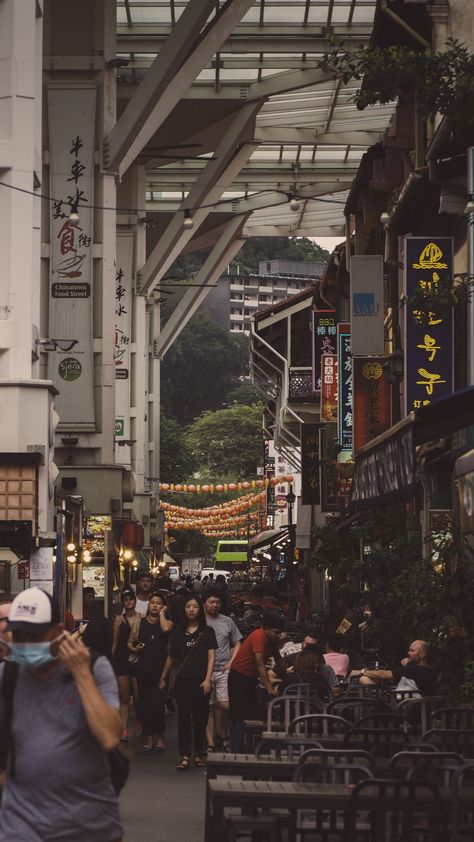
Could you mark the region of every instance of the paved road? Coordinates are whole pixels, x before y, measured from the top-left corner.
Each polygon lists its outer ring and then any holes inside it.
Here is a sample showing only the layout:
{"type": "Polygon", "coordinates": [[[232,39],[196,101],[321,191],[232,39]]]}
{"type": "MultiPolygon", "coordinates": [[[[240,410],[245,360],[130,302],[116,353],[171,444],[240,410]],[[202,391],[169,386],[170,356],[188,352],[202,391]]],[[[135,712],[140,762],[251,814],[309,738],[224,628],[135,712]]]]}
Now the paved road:
{"type": "Polygon", "coordinates": [[[143,738],[135,738],[130,744],[131,770],[128,782],[120,797],[125,842],[201,842],[203,838],[204,825],[205,771],[193,767],[187,772],[175,771],[178,760],[176,729],[176,715],[167,713],[167,750],[161,754],[147,754],[142,752],[143,738]]]}

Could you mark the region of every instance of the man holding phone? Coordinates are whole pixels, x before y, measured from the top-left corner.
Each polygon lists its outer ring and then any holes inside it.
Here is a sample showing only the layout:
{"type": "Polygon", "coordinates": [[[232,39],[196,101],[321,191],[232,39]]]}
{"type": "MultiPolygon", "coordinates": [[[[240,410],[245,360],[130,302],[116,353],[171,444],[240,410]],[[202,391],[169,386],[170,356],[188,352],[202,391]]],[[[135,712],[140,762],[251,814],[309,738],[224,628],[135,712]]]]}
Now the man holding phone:
{"type": "Polygon", "coordinates": [[[22,592],[12,601],[6,631],[13,633],[9,659],[17,665],[15,684],[6,694],[5,680],[10,664],[0,664],[0,722],[7,723],[6,697],[11,700],[11,717],[7,729],[8,756],[5,787],[0,814],[0,842],[42,842],[46,839],[70,842],[123,842],[117,801],[111,781],[107,753],[118,746],[121,730],[117,685],[111,666],[105,657],[98,657],[91,668],[91,654],[81,640],[65,631],[60,621],[58,607],[51,596],[35,586],[22,592]]]}

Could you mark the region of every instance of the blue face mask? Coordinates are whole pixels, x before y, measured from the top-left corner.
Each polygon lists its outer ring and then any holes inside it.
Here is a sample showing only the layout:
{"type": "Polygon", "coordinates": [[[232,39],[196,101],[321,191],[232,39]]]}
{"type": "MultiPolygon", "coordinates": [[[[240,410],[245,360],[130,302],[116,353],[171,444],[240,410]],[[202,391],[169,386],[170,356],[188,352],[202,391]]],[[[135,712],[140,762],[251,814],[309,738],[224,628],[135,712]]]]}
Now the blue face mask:
{"type": "Polygon", "coordinates": [[[49,663],[55,659],[51,652],[51,641],[36,643],[10,643],[11,652],[10,659],[14,662],[25,667],[38,668],[49,663]]]}

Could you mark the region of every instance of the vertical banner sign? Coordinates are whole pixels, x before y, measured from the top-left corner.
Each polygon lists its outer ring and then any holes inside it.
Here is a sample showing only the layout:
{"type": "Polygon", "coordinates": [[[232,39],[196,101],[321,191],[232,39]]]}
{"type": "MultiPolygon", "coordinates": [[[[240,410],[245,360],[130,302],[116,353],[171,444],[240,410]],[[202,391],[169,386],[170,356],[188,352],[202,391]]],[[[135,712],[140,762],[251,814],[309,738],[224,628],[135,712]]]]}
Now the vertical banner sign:
{"type": "Polygon", "coordinates": [[[353,445],[352,436],[353,425],[352,410],[353,385],[352,376],[351,325],[347,324],[339,324],[338,329],[339,384],[338,413],[338,430],[339,442],[342,452],[352,452],[353,445]]]}
{"type": "Polygon", "coordinates": [[[383,369],[386,357],[374,358],[353,357],[353,411],[354,433],[354,451],[358,450],[390,427],[391,420],[390,409],[390,388],[383,369]]]}
{"type": "Polygon", "coordinates": [[[315,424],[301,424],[301,496],[303,505],[318,505],[320,502],[320,470],[319,425],[315,424]]]}
{"type": "Polygon", "coordinates": [[[322,354],[337,354],[337,318],[335,309],[328,309],[326,310],[314,310],[312,314],[313,348],[313,391],[319,392],[321,389],[321,360],[322,354]]]}
{"type": "Polygon", "coordinates": [[[384,261],[382,255],[358,255],[351,257],[350,265],[351,311],[351,343],[353,356],[384,355],[384,307],[383,300],[384,278],[383,271],[384,261]]]}
{"type": "Polygon", "coordinates": [[[434,296],[442,283],[451,279],[453,271],[453,240],[448,237],[405,237],[406,314],[405,319],[405,392],[407,412],[429,404],[452,393],[454,384],[453,367],[453,311],[439,312],[429,304],[429,298],[434,296]],[[423,305],[423,292],[427,297],[427,304],[423,305]]]}
{"type": "MultiPolygon", "coordinates": [[[[117,440],[130,438],[130,355],[133,255],[134,240],[132,232],[122,233],[118,232],[116,243],[115,292],[115,346],[114,355],[116,387],[115,391],[116,399],[115,436],[117,440]]],[[[116,461],[121,462],[130,462],[130,449],[116,445],[116,461]]]]}
{"type": "Polygon", "coordinates": [[[73,423],[86,429],[95,429],[93,380],[92,282],[92,247],[93,225],[95,124],[91,117],[95,112],[96,90],[92,87],[60,89],[51,85],[48,90],[49,150],[51,210],[50,229],[50,281],[49,338],[77,340],[73,348],[65,351],[59,348],[48,354],[48,375],[60,392],[55,402],[62,423],[73,423]],[[74,224],[69,218],[72,211],[78,212],[79,222],[74,224]]]}
{"type": "Polygon", "coordinates": [[[337,438],[337,424],[321,425],[320,432],[321,474],[321,512],[335,512],[339,511],[339,486],[335,459],[330,455],[330,451],[337,438]]]}
{"type": "Polygon", "coordinates": [[[338,387],[338,361],[337,354],[323,354],[321,358],[321,422],[337,423],[338,387]]]}

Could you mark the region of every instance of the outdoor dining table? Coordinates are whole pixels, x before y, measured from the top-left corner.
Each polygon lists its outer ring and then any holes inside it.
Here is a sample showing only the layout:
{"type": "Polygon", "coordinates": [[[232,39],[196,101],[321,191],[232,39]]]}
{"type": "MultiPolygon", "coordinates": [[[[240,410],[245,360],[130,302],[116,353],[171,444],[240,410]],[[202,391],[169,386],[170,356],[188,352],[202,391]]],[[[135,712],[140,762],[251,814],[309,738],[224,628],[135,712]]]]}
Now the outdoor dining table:
{"type": "MultiPolygon", "coordinates": [[[[208,781],[209,799],[209,808],[206,817],[204,842],[214,842],[218,839],[224,839],[225,819],[224,812],[226,808],[259,809],[266,811],[277,809],[300,810],[312,810],[347,811],[350,806],[353,786],[344,784],[325,784],[272,781],[261,781],[219,779],[208,781]]],[[[449,810],[452,794],[449,787],[439,787],[439,792],[441,805],[449,810]]],[[[364,795],[364,808],[370,810],[377,806],[377,798],[364,795]]],[[[467,790],[460,795],[461,803],[472,804],[472,790],[467,790]]]]}
{"type": "Polygon", "coordinates": [[[299,758],[289,759],[287,757],[279,758],[263,755],[258,758],[253,754],[236,754],[216,753],[208,756],[207,765],[206,807],[205,820],[207,829],[210,818],[210,783],[219,776],[244,777],[252,779],[259,778],[263,780],[279,780],[290,781],[297,766],[299,758]]]}

